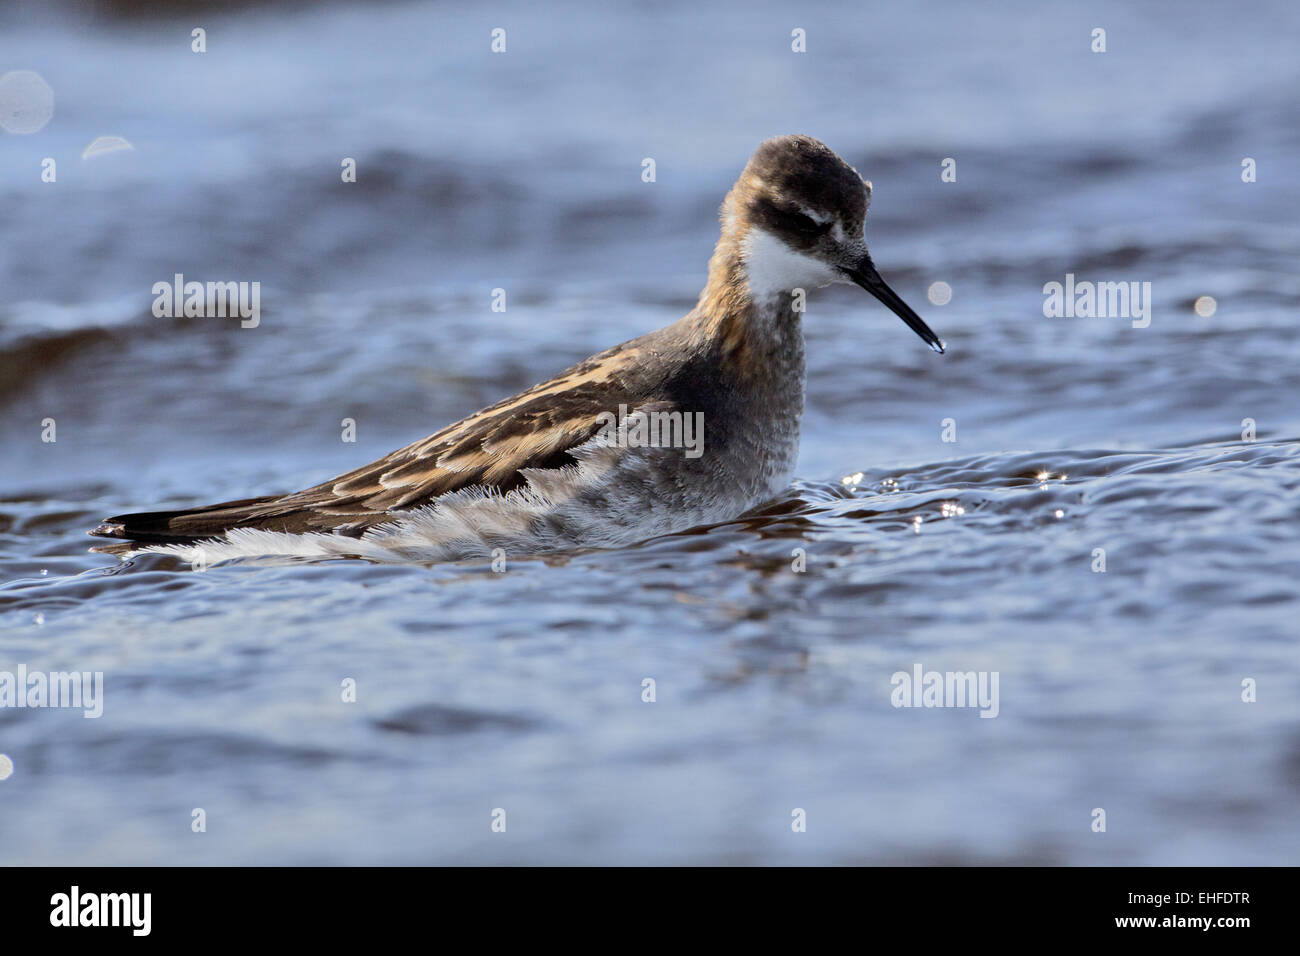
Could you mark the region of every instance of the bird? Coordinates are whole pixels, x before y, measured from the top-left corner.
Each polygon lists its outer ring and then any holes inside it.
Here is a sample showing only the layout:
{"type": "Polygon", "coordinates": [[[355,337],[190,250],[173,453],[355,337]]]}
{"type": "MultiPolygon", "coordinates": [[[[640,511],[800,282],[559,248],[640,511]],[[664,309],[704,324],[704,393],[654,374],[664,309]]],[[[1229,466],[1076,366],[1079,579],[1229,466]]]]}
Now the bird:
{"type": "Polygon", "coordinates": [[[835,283],[855,283],[889,308],[939,354],[946,345],[880,276],[865,243],[864,226],[873,188],[843,158],[814,137],[796,133],[761,142],[720,206],[721,233],[709,262],[707,281],[694,308],[676,322],[588,357],[555,376],[352,471],[295,493],[254,497],[193,508],[125,514],[106,519],[89,534],[120,540],[100,551],[168,551],[205,563],[255,556],[358,557],[386,561],[451,561],[494,555],[537,555],[586,548],[616,548],[701,526],[730,521],[780,495],[794,478],[805,392],[804,297],[807,290],[835,283]]]}

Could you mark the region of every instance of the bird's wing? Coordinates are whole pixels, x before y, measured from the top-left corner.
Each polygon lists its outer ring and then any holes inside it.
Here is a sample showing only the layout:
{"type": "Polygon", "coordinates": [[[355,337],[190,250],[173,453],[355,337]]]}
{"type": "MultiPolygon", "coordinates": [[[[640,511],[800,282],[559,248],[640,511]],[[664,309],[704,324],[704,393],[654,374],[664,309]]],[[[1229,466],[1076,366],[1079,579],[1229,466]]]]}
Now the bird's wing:
{"type": "Polygon", "coordinates": [[[91,534],[147,542],[188,542],[210,537],[238,527],[291,532],[332,531],[356,534],[390,519],[391,512],[425,505],[445,494],[471,487],[504,493],[525,483],[524,470],[555,469],[576,463],[567,452],[593,437],[605,421],[601,412],[617,413],[620,403],[632,408],[639,403],[630,379],[642,358],[639,344],[634,341],[599,354],[550,379],[355,470],[294,494],[228,502],[190,510],[130,514],[108,519],[91,534]]]}

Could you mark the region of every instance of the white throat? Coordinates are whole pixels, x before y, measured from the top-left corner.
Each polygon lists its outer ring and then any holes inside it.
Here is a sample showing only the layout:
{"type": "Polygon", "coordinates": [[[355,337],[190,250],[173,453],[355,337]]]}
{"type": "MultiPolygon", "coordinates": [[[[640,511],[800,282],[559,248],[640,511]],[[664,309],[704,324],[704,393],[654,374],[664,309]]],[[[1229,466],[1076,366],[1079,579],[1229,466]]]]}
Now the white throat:
{"type": "Polygon", "coordinates": [[[838,271],[822,260],[793,249],[780,239],[760,228],[752,228],[740,244],[750,295],[758,303],[780,296],[789,296],[797,289],[808,289],[824,286],[840,278],[838,271]]]}

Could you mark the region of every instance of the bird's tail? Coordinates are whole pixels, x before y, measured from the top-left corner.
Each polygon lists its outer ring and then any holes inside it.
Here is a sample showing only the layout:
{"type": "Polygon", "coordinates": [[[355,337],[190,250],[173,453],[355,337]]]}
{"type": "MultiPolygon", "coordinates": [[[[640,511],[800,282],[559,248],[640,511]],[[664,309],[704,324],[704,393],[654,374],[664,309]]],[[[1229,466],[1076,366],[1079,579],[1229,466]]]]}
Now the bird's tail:
{"type": "Polygon", "coordinates": [[[126,514],[106,519],[89,533],[94,536],[127,540],[140,544],[188,544],[218,536],[234,528],[257,527],[279,530],[265,513],[267,504],[278,500],[278,496],[267,496],[220,503],[199,508],[126,514]]]}

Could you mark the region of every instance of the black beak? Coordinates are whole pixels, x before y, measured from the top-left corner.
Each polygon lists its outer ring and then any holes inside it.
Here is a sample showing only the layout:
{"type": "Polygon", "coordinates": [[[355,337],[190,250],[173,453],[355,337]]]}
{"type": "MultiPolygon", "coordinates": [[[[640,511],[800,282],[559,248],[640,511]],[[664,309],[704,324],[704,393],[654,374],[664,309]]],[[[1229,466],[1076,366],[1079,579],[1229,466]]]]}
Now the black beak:
{"type": "Polygon", "coordinates": [[[928,326],[885,282],[876,269],[871,259],[867,255],[856,268],[845,270],[848,276],[857,284],[870,293],[897,315],[935,351],[942,354],[945,350],[945,344],[928,326]]]}

